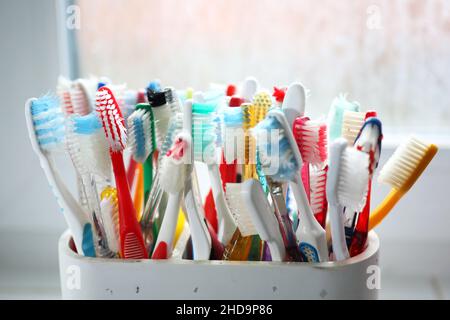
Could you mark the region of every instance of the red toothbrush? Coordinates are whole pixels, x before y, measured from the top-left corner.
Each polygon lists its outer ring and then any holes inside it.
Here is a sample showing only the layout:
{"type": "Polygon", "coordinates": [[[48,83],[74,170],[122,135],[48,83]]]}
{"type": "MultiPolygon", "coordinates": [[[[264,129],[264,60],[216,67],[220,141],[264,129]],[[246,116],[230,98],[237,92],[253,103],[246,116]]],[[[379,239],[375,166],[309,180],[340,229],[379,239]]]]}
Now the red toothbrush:
{"type": "Polygon", "coordinates": [[[125,147],[126,139],[126,131],[123,118],[118,104],[111,90],[108,87],[104,86],[98,89],[96,96],[96,110],[102,122],[103,128],[110,147],[110,153],[116,185],[119,207],[120,248],[121,258],[128,259],[141,259],[148,258],[148,254],[144,244],[143,238],[139,224],[137,220],[135,210],[130,193],[126,172],[123,159],[123,151],[125,147]]]}

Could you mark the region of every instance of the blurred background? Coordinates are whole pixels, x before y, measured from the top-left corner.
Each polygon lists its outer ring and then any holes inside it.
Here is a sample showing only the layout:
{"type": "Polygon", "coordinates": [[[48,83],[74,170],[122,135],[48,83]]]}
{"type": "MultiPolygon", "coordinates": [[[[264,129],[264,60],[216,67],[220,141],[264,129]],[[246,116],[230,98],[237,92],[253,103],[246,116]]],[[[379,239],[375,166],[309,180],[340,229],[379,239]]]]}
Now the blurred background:
{"type": "MultiPolygon", "coordinates": [[[[250,75],[255,76],[266,89],[300,80],[309,90],[306,112],[314,117],[327,112],[333,98],[341,92],[349,94],[349,99],[359,101],[364,109],[374,107],[383,121],[385,134],[382,165],[398,144],[413,133],[427,141],[437,143],[441,150],[418,183],[377,230],[381,240],[382,298],[450,299],[450,203],[446,201],[448,180],[450,174],[450,1],[359,0],[335,1],[290,0],[280,1],[250,0],[243,4],[237,0],[218,1],[196,0],[185,1],[123,0],[39,0],[0,0],[0,39],[2,46],[0,57],[0,114],[4,120],[0,129],[2,145],[0,200],[0,298],[59,298],[59,284],[57,249],[58,236],[65,230],[65,224],[28,139],[23,111],[25,99],[55,90],[58,74],[74,78],[92,75],[107,76],[117,83],[126,82],[130,88],[143,88],[151,79],[160,78],[163,84],[183,88],[207,89],[210,83],[238,83],[250,75]]],[[[378,203],[389,189],[377,184],[372,203],[378,203]]],[[[71,179],[71,169],[62,167],[67,179],[71,179]]]]}

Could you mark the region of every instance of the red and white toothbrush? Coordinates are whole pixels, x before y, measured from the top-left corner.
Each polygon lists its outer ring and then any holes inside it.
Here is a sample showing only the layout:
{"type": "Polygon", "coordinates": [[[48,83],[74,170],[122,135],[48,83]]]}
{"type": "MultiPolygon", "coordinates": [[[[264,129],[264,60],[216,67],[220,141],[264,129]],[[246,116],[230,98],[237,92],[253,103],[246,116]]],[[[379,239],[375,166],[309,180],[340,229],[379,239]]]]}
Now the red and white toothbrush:
{"type": "Polygon", "coordinates": [[[103,126],[106,137],[110,147],[110,153],[116,185],[119,207],[120,248],[121,257],[125,259],[143,259],[148,258],[148,254],[144,244],[143,238],[139,224],[137,220],[135,210],[130,193],[126,172],[123,159],[123,151],[125,147],[127,135],[123,117],[118,104],[112,92],[108,87],[105,86],[98,89],[96,96],[96,110],[103,126]]]}

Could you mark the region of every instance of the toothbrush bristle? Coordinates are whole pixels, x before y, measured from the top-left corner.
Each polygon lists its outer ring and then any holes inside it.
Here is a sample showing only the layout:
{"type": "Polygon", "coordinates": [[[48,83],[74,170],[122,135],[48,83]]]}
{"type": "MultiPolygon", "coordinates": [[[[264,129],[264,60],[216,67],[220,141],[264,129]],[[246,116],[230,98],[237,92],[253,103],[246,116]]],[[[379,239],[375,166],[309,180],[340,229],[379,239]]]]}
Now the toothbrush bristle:
{"type": "Polygon", "coordinates": [[[172,145],[175,136],[180,133],[183,128],[183,114],[180,112],[176,112],[172,117],[169,123],[169,125],[166,136],[162,145],[160,149],[161,149],[161,154],[166,154],[169,149],[172,145]]]}
{"type": "Polygon", "coordinates": [[[122,258],[127,259],[144,259],[149,257],[146,257],[144,246],[143,248],[142,244],[142,240],[137,237],[135,233],[126,233],[122,235],[124,239],[123,244],[123,250],[122,250],[124,257],[122,258]]]}
{"type": "Polygon", "coordinates": [[[87,94],[80,83],[74,83],[71,89],[70,90],[70,94],[72,105],[73,114],[74,113],[80,115],[86,115],[90,113],[91,111],[90,103],[87,94]]]}
{"type": "Polygon", "coordinates": [[[118,104],[111,90],[108,87],[104,86],[97,90],[96,99],[96,110],[101,121],[107,140],[112,151],[115,152],[121,151],[125,148],[127,136],[123,118],[118,104]]]}
{"type": "Polygon", "coordinates": [[[37,141],[40,146],[43,150],[52,150],[61,146],[65,140],[65,124],[64,117],[59,106],[59,102],[57,97],[49,95],[46,95],[36,100],[32,101],[30,109],[37,141]]]}
{"type": "Polygon", "coordinates": [[[119,253],[119,212],[118,207],[117,192],[115,188],[111,187],[107,187],[102,191],[101,196],[101,204],[100,202],[102,219],[109,247],[114,253],[119,253]]]}
{"type": "Polygon", "coordinates": [[[316,166],[322,164],[327,158],[327,130],[326,123],[319,120],[317,122],[306,117],[299,117],[295,119],[293,126],[293,134],[296,140],[303,161],[316,166]]]}
{"type": "Polygon", "coordinates": [[[154,138],[153,135],[154,130],[152,129],[153,125],[152,120],[151,111],[143,109],[137,109],[130,115],[127,121],[128,123],[128,147],[131,151],[133,158],[138,162],[143,163],[147,158],[152,151],[157,147],[153,145],[154,138]]]}
{"type": "Polygon", "coordinates": [[[251,125],[253,127],[258,123],[264,119],[268,111],[272,105],[272,100],[269,93],[265,92],[259,92],[253,97],[253,101],[254,111],[255,113],[252,118],[251,125]]]}
{"type": "Polygon", "coordinates": [[[73,131],[76,135],[79,142],[80,152],[86,160],[85,162],[91,172],[101,175],[103,177],[109,178],[111,171],[111,165],[109,155],[109,150],[108,143],[103,132],[102,125],[95,111],[91,113],[85,116],[74,115],[69,118],[69,122],[73,125],[73,131]]]}
{"type": "Polygon", "coordinates": [[[247,205],[242,195],[243,193],[242,184],[238,183],[226,183],[226,198],[230,208],[230,210],[241,234],[244,237],[258,234],[255,225],[253,224],[251,216],[247,208],[247,205]]]}
{"type": "Polygon", "coordinates": [[[409,140],[399,146],[380,171],[378,182],[388,184],[394,189],[407,191],[414,183],[420,174],[431,160],[437,151],[436,146],[425,143],[416,138],[412,137],[409,140]]]}
{"type": "Polygon", "coordinates": [[[180,191],[184,187],[186,176],[186,172],[185,157],[189,155],[188,151],[189,145],[189,141],[182,133],[175,138],[173,145],[162,159],[160,169],[160,184],[162,189],[166,192],[171,193],[175,193],[180,191]]]}
{"type": "Polygon", "coordinates": [[[343,115],[342,132],[342,137],[346,139],[349,145],[353,145],[363,125],[364,125],[366,113],[362,112],[352,111],[346,110],[343,115]]]}
{"type": "Polygon", "coordinates": [[[314,214],[314,215],[322,213],[326,209],[327,203],[326,194],[326,190],[327,172],[325,168],[321,169],[313,167],[310,171],[310,200],[311,208],[314,214]]]}
{"type": "Polygon", "coordinates": [[[292,146],[287,136],[282,125],[277,118],[269,113],[266,118],[257,125],[254,130],[256,137],[257,149],[259,153],[262,168],[265,174],[269,176],[275,181],[283,182],[294,179],[299,170],[301,165],[294,154],[294,147],[297,148],[297,146],[292,146]]]}
{"type": "Polygon", "coordinates": [[[228,163],[232,163],[236,158],[241,164],[243,160],[243,151],[245,140],[243,129],[243,116],[242,111],[240,107],[226,107],[223,114],[223,122],[224,126],[223,133],[224,137],[223,138],[224,143],[223,146],[225,161],[228,163]]]}
{"type": "Polygon", "coordinates": [[[211,163],[215,161],[215,146],[217,138],[216,128],[216,124],[214,121],[215,106],[211,104],[194,103],[192,106],[192,130],[193,148],[194,160],[201,161],[207,163],[211,163]]]}
{"type": "Polygon", "coordinates": [[[338,200],[341,206],[346,207],[346,209],[355,212],[360,212],[364,206],[366,201],[369,177],[369,155],[352,147],[348,147],[342,152],[340,163],[341,162],[338,180],[337,193],[338,200]]]}

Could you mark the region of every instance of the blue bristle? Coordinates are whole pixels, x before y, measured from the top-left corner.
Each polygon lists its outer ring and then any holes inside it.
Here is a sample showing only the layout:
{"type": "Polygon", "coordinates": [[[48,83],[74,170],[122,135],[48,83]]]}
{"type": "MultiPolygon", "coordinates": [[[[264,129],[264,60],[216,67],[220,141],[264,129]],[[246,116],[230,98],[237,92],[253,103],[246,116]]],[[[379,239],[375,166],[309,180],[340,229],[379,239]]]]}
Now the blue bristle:
{"type": "Polygon", "coordinates": [[[241,108],[230,107],[226,107],[223,114],[223,119],[225,127],[229,128],[233,128],[242,127],[243,121],[243,117],[241,108]]]}
{"type": "Polygon", "coordinates": [[[255,127],[257,138],[257,147],[260,155],[262,167],[265,173],[275,181],[283,181],[293,180],[300,169],[300,165],[296,159],[292,148],[297,146],[292,146],[289,140],[285,135],[283,128],[281,124],[275,116],[269,115],[255,127]],[[278,130],[278,136],[272,136],[272,130],[278,130]]]}
{"type": "Polygon", "coordinates": [[[147,89],[151,90],[153,92],[161,92],[161,86],[159,81],[158,80],[154,80],[152,81],[148,84],[147,89]]]}
{"type": "Polygon", "coordinates": [[[87,135],[95,133],[95,132],[101,128],[102,128],[102,125],[99,118],[98,117],[96,112],[94,111],[87,115],[83,116],[76,115],[72,117],[72,119],[74,126],[74,132],[78,134],[82,134],[87,135]]]}
{"type": "Polygon", "coordinates": [[[134,157],[137,158],[146,158],[145,145],[144,131],[142,118],[138,117],[137,117],[133,119],[134,127],[134,133],[135,137],[136,149],[134,157]]]}
{"type": "Polygon", "coordinates": [[[59,105],[59,101],[57,97],[49,95],[46,95],[36,100],[32,101],[30,110],[33,119],[33,123],[37,140],[40,146],[45,149],[50,148],[63,142],[65,135],[64,118],[59,105]]]}

